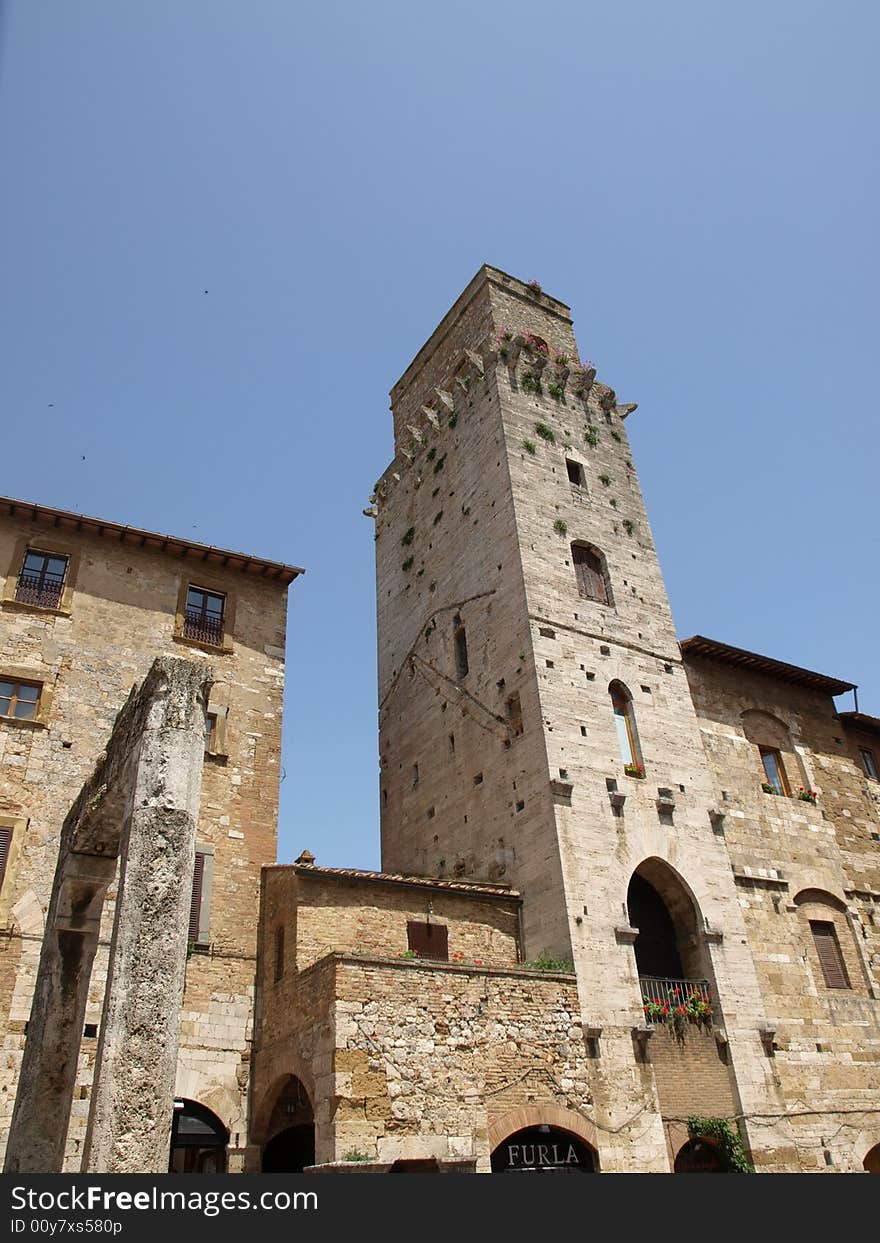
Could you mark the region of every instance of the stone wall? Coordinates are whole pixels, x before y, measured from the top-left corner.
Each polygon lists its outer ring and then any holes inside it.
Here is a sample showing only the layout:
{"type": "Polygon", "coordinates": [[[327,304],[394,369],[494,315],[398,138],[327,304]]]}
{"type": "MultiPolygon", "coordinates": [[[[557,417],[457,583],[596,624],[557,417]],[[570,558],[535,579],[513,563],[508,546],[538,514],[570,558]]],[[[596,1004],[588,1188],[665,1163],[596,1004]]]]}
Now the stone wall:
{"type": "MultiPolygon", "coordinates": [[[[213,1108],[233,1133],[244,1135],[260,867],[275,860],[286,598],[285,584],[212,565],[208,585],[227,593],[234,607],[234,631],[228,651],[174,641],[175,621],[181,585],[206,581],[204,563],[26,519],[5,517],[0,522],[0,574],[7,574],[5,597],[13,594],[22,545],[69,555],[78,565],[69,608],[55,612],[4,602],[0,607],[0,671],[41,682],[52,695],[47,720],[36,726],[0,719],[0,824],[14,821],[13,852],[4,882],[0,910],[7,936],[0,944],[0,1015],[3,1019],[5,1058],[0,1085],[0,1148],[4,1143],[16,1089],[17,1074],[62,820],[105,745],[118,709],[157,655],[181,656],[212,665],[216,676],[210,707],[226,708],[225,754],[206,757],[197,844],[215,849],[209,954],[188,960],[178,1091],[213,1108]]],[[[68,1168],[78,1169],[97,1038],[83,1038],[68,1153],[68,1168]]],[[[99,1023],[115,887],[110,887],[85,1024],[99,1023]]]]}

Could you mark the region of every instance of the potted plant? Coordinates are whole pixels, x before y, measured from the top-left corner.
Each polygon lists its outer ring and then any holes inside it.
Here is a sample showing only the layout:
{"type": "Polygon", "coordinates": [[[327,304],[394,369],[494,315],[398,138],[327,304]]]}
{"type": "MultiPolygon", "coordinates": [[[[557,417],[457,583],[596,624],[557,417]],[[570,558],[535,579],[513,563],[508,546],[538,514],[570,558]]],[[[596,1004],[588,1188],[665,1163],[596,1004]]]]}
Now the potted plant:
{"type": "Polygon", "coordinates": [[[802,801],[808,802],[815,805],[817,800],[817,792],[800,787],[799,789],[797,797],[802,801]]]}
{"type": "Polygon", "coordinates": [[[761,787],[763,791],[768,794],[776,794],[775,788],[768,782],[764,782],[761,787]]]}
{"type": "Polygon", "coordinates": [[[628,763],[624,765],[624,771],[627,776],[639,778],[644,778],[645,774],[645,770],[644,766],[638,763],[628,763]]]}

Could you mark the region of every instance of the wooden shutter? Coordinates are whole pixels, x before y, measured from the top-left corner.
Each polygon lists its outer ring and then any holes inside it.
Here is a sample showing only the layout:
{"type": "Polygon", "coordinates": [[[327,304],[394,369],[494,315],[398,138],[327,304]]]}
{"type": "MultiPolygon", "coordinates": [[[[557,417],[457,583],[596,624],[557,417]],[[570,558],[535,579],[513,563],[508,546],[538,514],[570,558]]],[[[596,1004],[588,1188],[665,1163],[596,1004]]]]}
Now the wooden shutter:
{"type": "Polygon", "coordinates": [[[408,921],[407,926],[408,948],[418,954],[420,958],[448,961],[448,930],[446,926],[424,922],[408,921]]]}
{"type": "Polygon", "coordinates": [[[197,851],[195,857],[195,861],[190,908],[188,939],[191,944],[199,941],[199,936],[204,868],[204,855],[197,851]]]}
{"type": "Polygon", "coordinates": [[[845,989],[850,988],[850,983],[838,941],[834,924],[829,921],[811,921],[810,925],[826,987],[830,988],[845,989]]]}
{"type": "Polygon", "coordinates": [[[0,887],[2,887],[5,875],[11,845],[12,835],[12,829],[7,827],[0,828],[0,887]]]}
{"type": "Polygon", "coordinates": [[[573,545],[572,554],[576,572],[576,576],[579,593],[589,599],[608,604],[608,596],[605,577],[600,557],[591,550],[579,545],[573,545]]]}

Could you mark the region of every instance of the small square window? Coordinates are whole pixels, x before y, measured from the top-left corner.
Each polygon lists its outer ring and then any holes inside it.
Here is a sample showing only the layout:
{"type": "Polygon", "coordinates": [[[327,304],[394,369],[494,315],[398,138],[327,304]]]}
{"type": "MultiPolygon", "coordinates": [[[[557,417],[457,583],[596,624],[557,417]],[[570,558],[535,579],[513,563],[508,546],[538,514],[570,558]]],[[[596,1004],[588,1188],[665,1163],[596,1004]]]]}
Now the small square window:
{"type": "Polygon", "coordinates": [[[580,463],[566,458],[566,468],[569,481],[573,486],[584,487],[586,483],[584,468],[580,463]]]}
{"type": "Polygon", "coordinates": [[[45,608],[59,609],[68,568],[68,557],[28,548],[25,554],[18,577],[15,596],[17,602],[45,608]]]}
{"type": "Polygon", "coordinates": [[[184,637],[214,646],[223,646],[223,627],[226,597],[222,594],[211,591],[189,584],[186,595],[183,632],[184,637]]]}
{"type": "Polygon", "coordinates": [[[10,680],[0,680],[0,715],[19,720],[36,720],[42,687],[41,684],[10,680]]]}

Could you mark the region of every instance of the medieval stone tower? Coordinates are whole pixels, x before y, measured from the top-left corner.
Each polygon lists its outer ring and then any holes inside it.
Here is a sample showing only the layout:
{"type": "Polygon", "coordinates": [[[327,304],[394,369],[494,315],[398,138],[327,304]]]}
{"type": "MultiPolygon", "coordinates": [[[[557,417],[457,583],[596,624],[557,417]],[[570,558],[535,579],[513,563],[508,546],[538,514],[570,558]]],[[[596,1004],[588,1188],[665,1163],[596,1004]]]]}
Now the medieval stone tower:
{"type": "MultiPolygon", "coordinates": [[[[604,1168],[613,1168],[613,1129],[639,1110],[647,1110],[639,1168],[667,1168],[657,1097],[658,1079],[646,1062],[640,975],[705,979],[717,992],[720,1029],[709,1067],[729,1116],[766,1107],[774,1092],[761,1043],[762,1003],[721,828],[723,798],[705,753],[627,437],[626,418],[632,411],[579,355],[568,308],[538,288],[483,266],[392,390],[396,457],[375,488],[383,870],[510,882],[522,893],[526,958],[574,959],[584,1029],[597,1052],[594,1106],[610,1132],[604,1168]],[[637,962],[636,931],[658,921],[674,924],[674,947],[653,962],[637,962]]],[[[633,1161],[633,1136],[620,1140],[633,1161]]]]}

